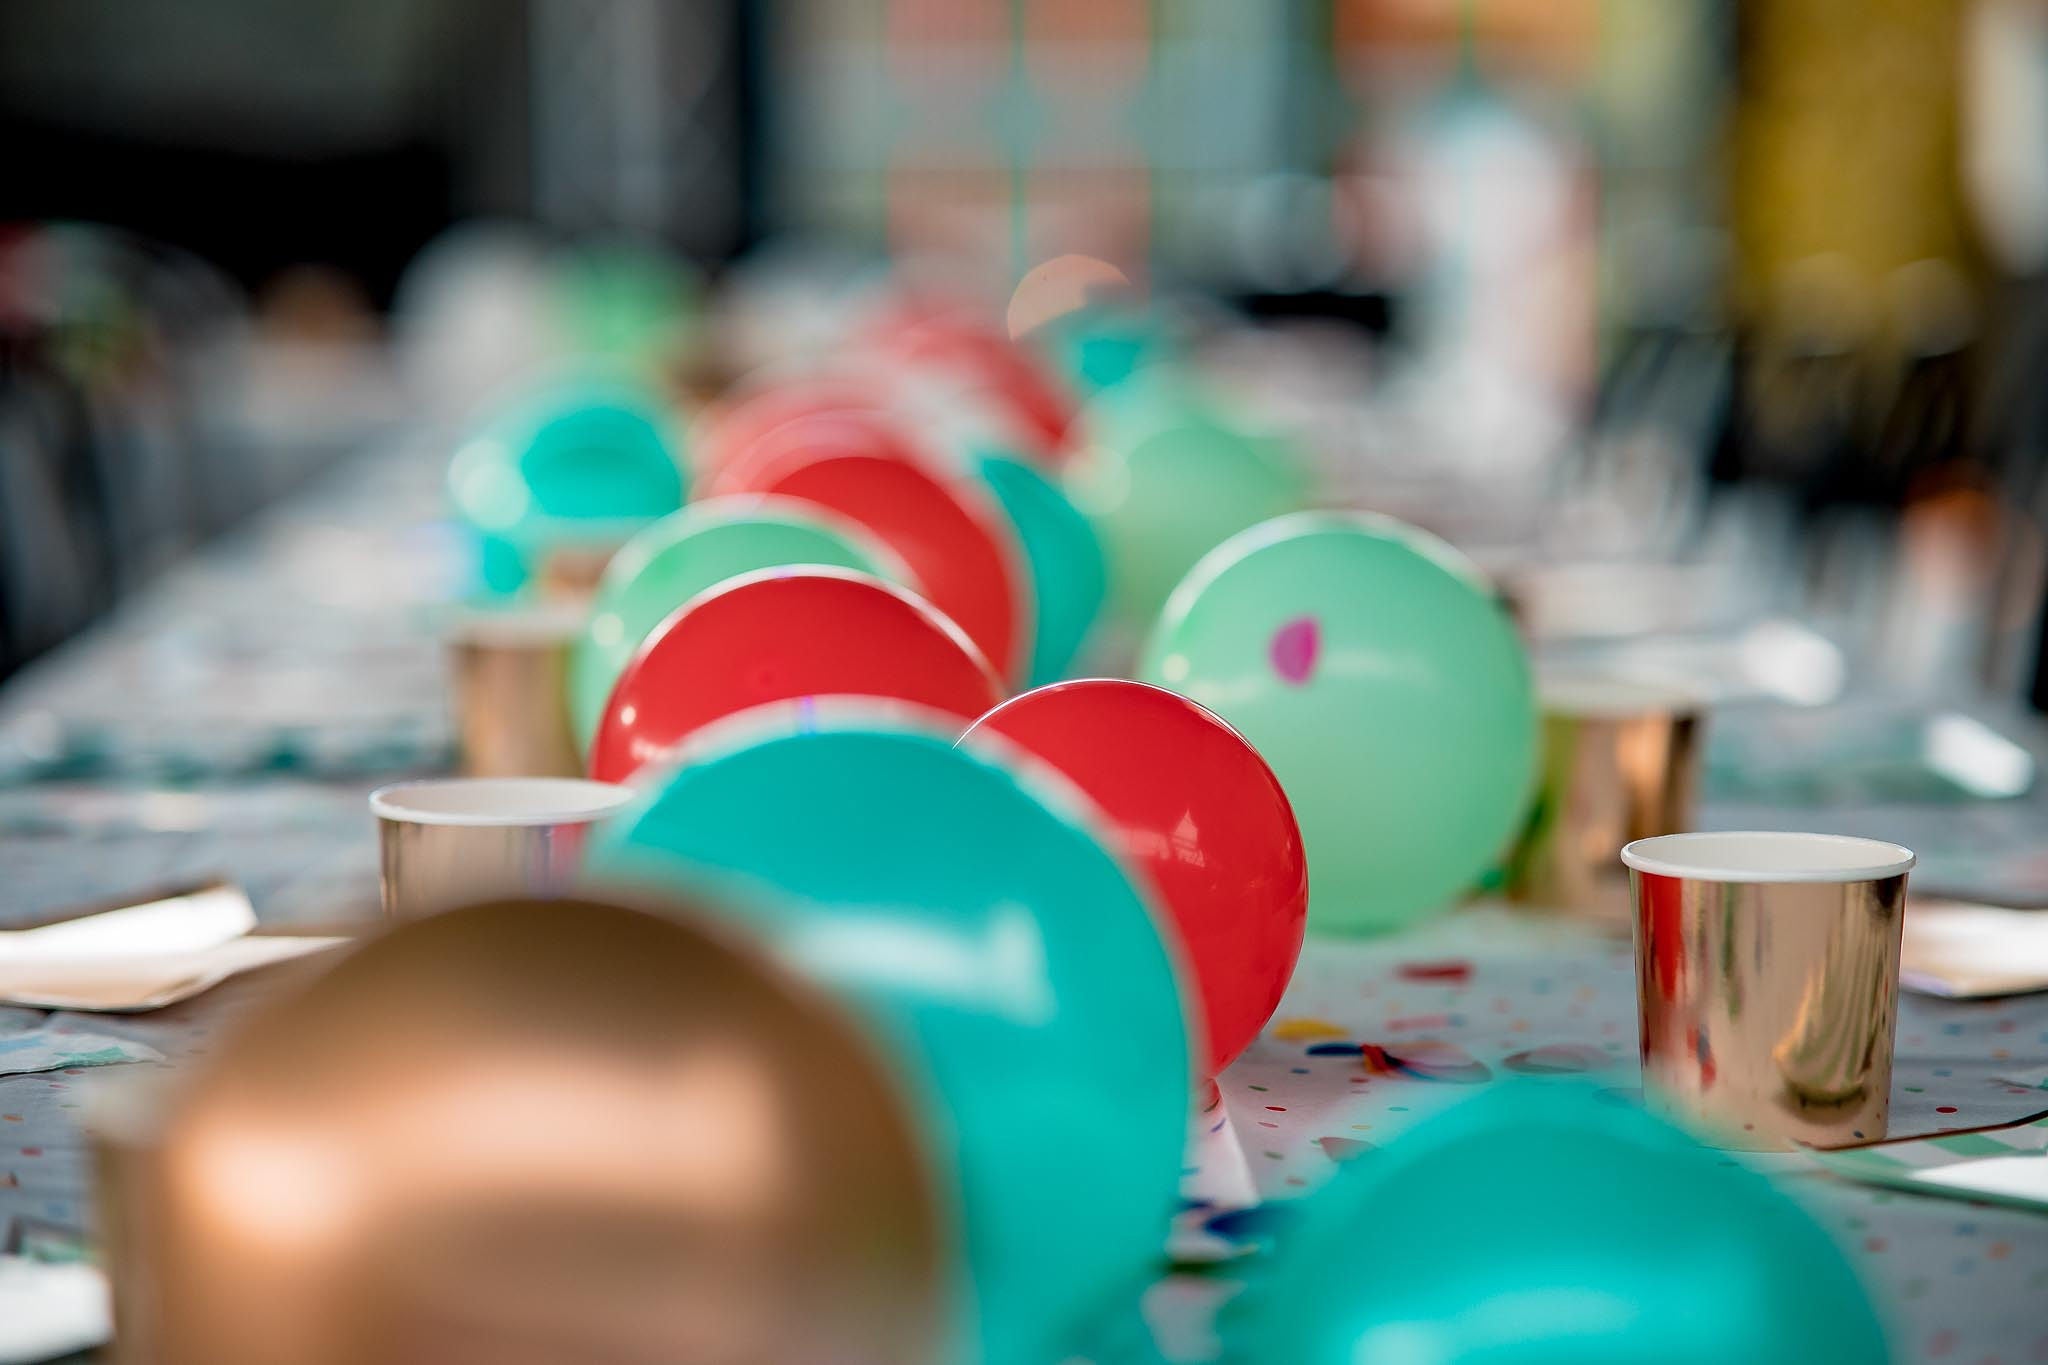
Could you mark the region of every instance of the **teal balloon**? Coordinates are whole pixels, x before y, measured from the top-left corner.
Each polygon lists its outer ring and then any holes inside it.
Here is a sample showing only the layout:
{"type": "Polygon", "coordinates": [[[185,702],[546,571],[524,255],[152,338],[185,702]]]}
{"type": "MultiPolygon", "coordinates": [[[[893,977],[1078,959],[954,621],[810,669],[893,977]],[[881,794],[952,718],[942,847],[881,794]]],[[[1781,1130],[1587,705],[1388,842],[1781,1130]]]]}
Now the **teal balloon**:
{"type": "Polygon", "coordinates": [[[1032,687],[1062,678],[1082,646],[1101,609],[1106,591],[1106,570],[1102,548],[1091,525],[1057,486],[1027,463],[1004,455],[984,454],[976,466],[1016,530],[1025,554],[1038,609],[1028,678],[1032,687]]]}
{"type": "Polygon", "coordinates": [[[1538,749],[1537,713],[1525,650],[1486,582],[1469,563],[1437,538],[1388,518],[1308,512],[1267,522],[1216,547],[1176,589],[1144,653],[1143,676],[1210,706],[1255,745],[1279,777],[1301,826],[1309,867],[1311,930],[1369,933],[1401,927],[1447,905],[1479,878],[1519,826],[1531,789],[1538,749]]]}
{"type": "Polygon", "coordinates": [[[1456,1365],[1725,1365],[1879,1364],[1887,1359],[1885,1334],[1870,1298],[1837,1245],[1807,1213],[1767,1181],[1638,1110],[1569,1083],[1529,1083],[1492,1089],[1341,1169],[1288,1230],[1275,1259],[1222,1317],[1228,1361],[1326,1365],[1387,1361],[1456,1365]]]}
{"type": "Polygon", "coordinates": [[[1183,1157],[1192,1080],[1191,1051],[1173,960],[1143,896],[1056,786],[952,747],[950,734],[864,722],[857,728],[787,729],[741,747],[721,747],[681,768],[598,832],[588,863],[598,877],[720,892],[793,963],[854,997],[922,1090],[935,1154],[954,1178],[972,1317],[964,1326],[974,1359],[1032,1365],[1065,1358],[1078,1332],[1137,1295],[1159,1270],[1183,1157]]]}
{"type": "Polygon", "coordinates": [[[1120,387],[1084,411],[1085,443],[1063,469],[1064,488],[1095,528],[1109,561],[1111,613],[1140,630],[1156,616],[1171,590],[1204,554],[1238,531],[1308,504],[1310,485],[1295,453],[1284,441],[1246,429],[1176,379],[1150,379],[1120,387]]]}
{"type": "Polygon", "coordinates": [[[670,420],[653,400],[629,385],[595,382],[556,385],[522,399],[503,411],[455,454],[449,470],[449,490],[457,511],[483,542],[485,575],[493,589],[507,591],[520,587],[551,548],[592,538],[625,537],[635,528],[678,509],[685,498],[685,482],[670,420]]]}
{"type": "Polygon", "coordinates": [[[568,680],[571,715],[578,744],[587,752],[619,674],[650,633],[689,600],[736,575],[788,565],[803,564],[855,569],[901,582],[908,575],[899,562],[851,524],[833,524],[815,509],[791,499],[730,498],[699,503],[663,518],[631,538],[612,558],[597,589],[586,626],[571,649],[568,680]]]}
{"type": "Polygon", "coordinates": [[[1091,394],[1120,385],[1150,366],[1159,363],[1169,352],[1164,333],[1155,321],[1138,310],[1090,306],[1048,324],[1041,345],[1055,367],[1079,393],[1091,394]]]}

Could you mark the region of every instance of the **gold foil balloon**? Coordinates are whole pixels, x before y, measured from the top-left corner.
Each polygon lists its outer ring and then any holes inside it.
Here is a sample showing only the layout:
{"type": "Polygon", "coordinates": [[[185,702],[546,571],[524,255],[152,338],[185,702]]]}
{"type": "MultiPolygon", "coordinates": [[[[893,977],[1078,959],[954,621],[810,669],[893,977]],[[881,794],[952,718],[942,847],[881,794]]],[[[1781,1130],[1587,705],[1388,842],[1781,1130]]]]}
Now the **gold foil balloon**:
{"type": "Polygon", "coordinates": [[[106,1142],[119,1342],[125,1358],[162,1365],[362,1365],[367,1362],[763,1365],[931,1360],[945,1304],[943,1218],[909,1112],[871,1049],[835,1009],[749,953],[694,925],[604,904],[506,902],[454,911],[390,931],[240,1027],[168,1104],[154,1133],[106,1142]]]}

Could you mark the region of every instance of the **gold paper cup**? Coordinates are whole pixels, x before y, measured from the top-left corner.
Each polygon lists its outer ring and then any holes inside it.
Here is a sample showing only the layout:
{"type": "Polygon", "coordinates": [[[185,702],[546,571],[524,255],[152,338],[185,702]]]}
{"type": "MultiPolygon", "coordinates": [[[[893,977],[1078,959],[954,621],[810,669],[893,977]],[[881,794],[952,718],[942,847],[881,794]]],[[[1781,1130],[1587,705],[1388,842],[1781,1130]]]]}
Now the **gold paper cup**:
{"type": "Polygon", "coordinates": [[[633,796],[629,787],[568,778],[458,778],[408,782],[382,787],[370,795],[369,806],[379,825],[382,906],[389,917],[410,919],[486,899],[557,896],[566,893],[577,876],[584,839],[591,825],[621,808],[633,796]]]}
{"type": "Polygon", "coordinates": [[[584,771],[572,731],[567,695],[568,649],[582,627],[582,608],[555,604],[515,609],[465,612],[451,619],[447,633],[451,686],[462,770],[470,776],[579,776],[584,771]]]}
{"type": "Polygon", "coordinates": [[[1614,850],[1636,840],[1685,830],[1691,823],[1704,709],[1697,699],[1671,689],[1587,676],[1547,680],[1540,687],[1543,716],[1543,764],[1528,823],[1510,861],[1508,898],[1529,907],[1583,918],[1619,935],[1629,932],[1632,905],[1627,870],[1615,861],[1614,850]]]}
{"type": "Polygon", "coordinates": [[[1644,1089],[1648,1107],[1723,1146],[1759,1150],[1848,1145],[1886,1136],[1906,881],[1916,855],[1897,844],[1838,835],[1746,832],[1674,834],[1636,841],[1620,851],[1632,879],[1644,1089]]]}

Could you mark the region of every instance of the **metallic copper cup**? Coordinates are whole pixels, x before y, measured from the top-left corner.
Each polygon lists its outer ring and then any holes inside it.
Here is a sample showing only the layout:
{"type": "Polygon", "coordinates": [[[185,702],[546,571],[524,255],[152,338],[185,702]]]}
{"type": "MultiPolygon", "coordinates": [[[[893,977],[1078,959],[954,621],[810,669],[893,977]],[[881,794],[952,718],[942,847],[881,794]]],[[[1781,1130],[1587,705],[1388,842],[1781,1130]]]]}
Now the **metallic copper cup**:
{"type": "Polygon", "coordinates": [[[380,788],[370,795],[369,806],[379,825],[381,905],[388,916],[408,920],[485,899],[562,896],[576,879],[585,837],[591,825],[621,808],[633,794],[625,786],[568,778],[458,778],[405,782],[380,788]]]}
{"type": "Polygon", "coordinates": [[[1649,1107],[1724,1147],[1764,1150],[1874,1142],[1886,1135],[1907,875],[1916,855],[1893,843],[1836,835],[1784,833],[1684,833],[1634,841],[1620,852],[1634,886],[1636,956],[1645,1098],[1649,1107]]]}
{"type": "Polygon", "coordinates": [[[628,1365],[912,1365],[933,1360],[955,1306],[951,1216],[911,1103],[882,1055],[852,1017],[741,942],[702,923],[573,900],[478,905],[392,928],[298,988],[266,999],[168,1089],[113,1120],[94,1115],[119,1360],[164,1365],[549,1365],[582,1360],[628,1365]]]}
{"type": "Polygon", "coordinates": [[[1543,762],[1528,824],[1509,864],[1509,899],[1529,907],[1579,917],[1621,936],[1630,932],[1632,902],[1627,871],[1615,861],[1615,849],[1636,840],[1685,830],[1690,824],[1697,783],[1704,708],[1696,699],[1671,689],[1598,678],[1559,678],[1541,687],[1543,762]]]}
{"type": "Polygon", "coordinates": [[[568,650],[582,626],[583,609],[566,603],[463,613],[451,619],[447,632],[451,686],[462,770],[472,776],[579,776],[584,768],[573,736],[567,694],[568,650]]]}

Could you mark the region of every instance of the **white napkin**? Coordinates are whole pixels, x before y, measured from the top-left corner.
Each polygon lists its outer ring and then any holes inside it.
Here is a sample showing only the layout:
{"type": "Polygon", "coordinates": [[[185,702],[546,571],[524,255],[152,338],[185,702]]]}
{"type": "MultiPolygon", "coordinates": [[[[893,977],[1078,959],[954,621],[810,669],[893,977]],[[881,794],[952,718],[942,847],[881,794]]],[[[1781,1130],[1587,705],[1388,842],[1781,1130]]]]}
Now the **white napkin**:
{"type": "Polygon", "coordinates": [[[157,1009],[197,994],[236,974],[344,943],[340,938],[250,935],[257,919],[244,891],[224,882],[173,891],[144,902],[31,929],[0,932],[0,1002],[52,1010],[130,1012],[157,1009]]]}
{"type": "Polygon", "coordinates": [[[0,1365],[46,1360],[103,1345],[111,1336],[110,1296],[104,1274],[90,1265],[79,1263],[52,1264],[23,1257],[0,1255],[0,1365]]]}
{"type": "Polygon", "coordinates": [[[1971,998],[2048,990],[2048,911],[2022,910],[1956,901],[1911,899],[1908,905],[1902,943],[1901,983],[1912,990],[1950,998],[1971,998]]]}

